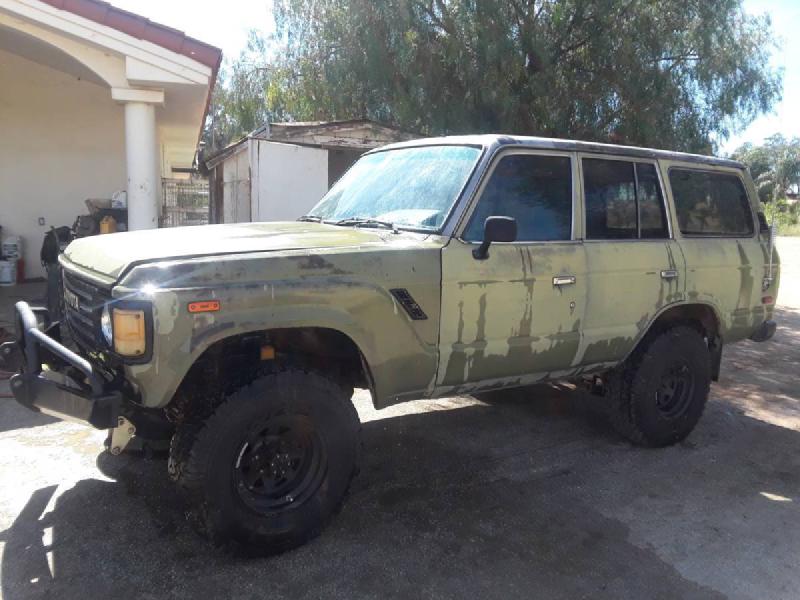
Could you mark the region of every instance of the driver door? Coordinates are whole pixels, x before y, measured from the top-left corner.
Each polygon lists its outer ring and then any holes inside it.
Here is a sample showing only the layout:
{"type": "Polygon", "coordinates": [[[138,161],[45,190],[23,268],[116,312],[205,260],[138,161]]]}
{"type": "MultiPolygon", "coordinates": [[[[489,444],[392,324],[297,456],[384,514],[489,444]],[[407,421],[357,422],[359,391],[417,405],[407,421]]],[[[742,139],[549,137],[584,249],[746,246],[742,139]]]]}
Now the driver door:
{"type": "Polygon", "coordinates": [[[442,251],[442,303],[440,333],[440,355],[437,377],[437,394],[474,391],[481,388],[526,385],[550,375],[564,375],[576,369],[586,297],[586,260],[583,244],[573,236],[578,216],[576,158],[570,153],[514,149],[498,154],[473,204],[451,241],[442,251]],[[505,216],[516,218],[518,234],[516,242],[492,244],[485,260],[474,259],[472,251],[483,240],[483,224],[488,216],[505,216]]]}

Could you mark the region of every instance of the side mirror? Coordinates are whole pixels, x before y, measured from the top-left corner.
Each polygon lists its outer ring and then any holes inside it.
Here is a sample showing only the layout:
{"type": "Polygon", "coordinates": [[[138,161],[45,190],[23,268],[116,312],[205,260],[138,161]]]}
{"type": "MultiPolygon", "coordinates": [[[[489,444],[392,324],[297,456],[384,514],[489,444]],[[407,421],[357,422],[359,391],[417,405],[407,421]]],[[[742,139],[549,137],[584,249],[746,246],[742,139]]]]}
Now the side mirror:
{"type": "Polygon", "coordinates": [[[472,253],[474,258],[478,260],[485,260],[488,256],[488,249],[492,242],[512,242],[516,240],[517,236],[517,224],[515,219],[510,217],[496,216],[489,216],[484,223],[484,233],[483,240],[480,246],[474,249],[472,253]]]}

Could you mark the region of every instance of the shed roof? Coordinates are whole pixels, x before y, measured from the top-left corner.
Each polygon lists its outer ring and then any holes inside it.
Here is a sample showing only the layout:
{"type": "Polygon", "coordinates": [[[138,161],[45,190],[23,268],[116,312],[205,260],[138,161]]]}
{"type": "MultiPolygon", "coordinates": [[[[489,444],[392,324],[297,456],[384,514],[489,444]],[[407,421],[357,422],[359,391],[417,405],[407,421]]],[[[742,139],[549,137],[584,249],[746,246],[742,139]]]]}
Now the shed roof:
{"type": "Polygon", "coordinates": [[[267,123],[208,157],[205,161],[207,167],[212,168],[230,156],[237,153],[243,143],[251,139],[325,148],[348,148],[365,151],[392,143],[415,139],[419,136],[390,125],[366,119],[351,119],[353,120],[267,123]]]}

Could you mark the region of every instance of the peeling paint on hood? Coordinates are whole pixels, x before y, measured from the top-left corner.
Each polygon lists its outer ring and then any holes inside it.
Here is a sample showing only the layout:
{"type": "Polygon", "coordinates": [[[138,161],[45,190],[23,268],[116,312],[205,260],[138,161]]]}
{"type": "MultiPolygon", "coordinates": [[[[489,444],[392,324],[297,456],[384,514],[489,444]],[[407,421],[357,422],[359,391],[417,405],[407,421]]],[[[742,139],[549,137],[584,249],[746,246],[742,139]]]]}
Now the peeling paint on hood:
{"type": "Polygon", "coordinates": [[[147,262],[222,254],[229,254],[369,246],[381,245],[411,237],[421,239],[424,235],[369,228],[357,228],[306,222],[270,222],[214,225],[147,230],[94,236],[76,240],[69,245],[65,252],[67,258],[74,263],[100,273],[116,278],[130,266],[147,262]]]}

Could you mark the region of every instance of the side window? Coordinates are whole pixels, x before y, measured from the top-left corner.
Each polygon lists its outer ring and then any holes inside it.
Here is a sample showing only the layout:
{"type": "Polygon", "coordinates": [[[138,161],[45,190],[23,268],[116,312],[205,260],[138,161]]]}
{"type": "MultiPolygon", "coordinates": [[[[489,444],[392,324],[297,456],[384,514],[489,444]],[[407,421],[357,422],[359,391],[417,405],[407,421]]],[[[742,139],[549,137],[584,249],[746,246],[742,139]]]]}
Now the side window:
{"type": "Polygon", "coordinates": [[[508,216],[516,219],[518,232],[517,241],[554,241],[571,239],[572,205],[571,158],[564,156],[546,156],[526,154],[506,155],[500,159],[487,183],[463,235],[465,241],[482,241],[484,222],[488,216],[508,216]]]}
{"type": "Polygon", "coordinates": [[[585,236],[589,239],[626,239],[638,237],[637,226],[634,163],[626,161],[593,159],[583,159],[584,188],[587,232],[585,236]]]}
{"type": "Polygon", "coordinates": [[[582,162],[583,166],[587,239],[663,239],[669,236],[663,198],[655,166],[651,163],[637,163],[629,161],[584,158],[582,162]]]}
{"type": "Polygon", "coordinates": [[[637,194],[640,224],[640,237],[644,239],[664,239],[669,237],[666,213],[661,188],[654,163],[636,163],[637,187],[637,194]]]}
{"type": "Polygon", "coordinates": [[[754,231],[752,213],[745,189],[739,177],[731,173],[716,172],[677,168],[672,168],[669,177],[678,221],[682,233],[688,235],[721,236],[751,236],[754,231]]]}

